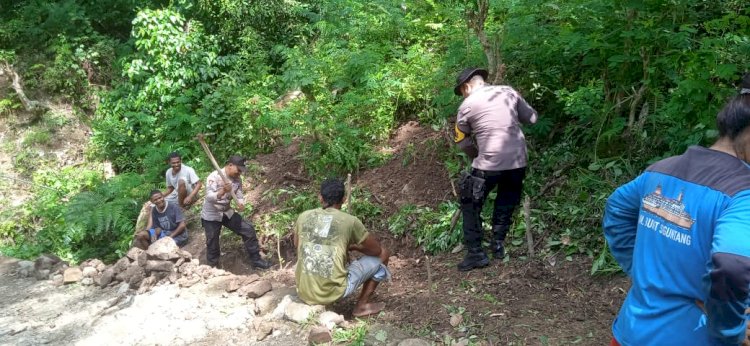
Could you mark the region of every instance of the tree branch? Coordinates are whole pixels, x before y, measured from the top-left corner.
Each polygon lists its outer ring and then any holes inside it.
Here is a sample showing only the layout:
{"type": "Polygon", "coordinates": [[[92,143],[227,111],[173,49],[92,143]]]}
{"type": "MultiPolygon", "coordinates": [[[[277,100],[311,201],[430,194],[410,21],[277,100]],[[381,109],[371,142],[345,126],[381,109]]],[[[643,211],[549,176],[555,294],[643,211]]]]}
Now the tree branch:
{"type": "Polygon", "coordinates": [[[8,74],[10,77],[12,86],[18,97],[22,103],[27,112],[32,112],[45,111],[51,108],[46,102],[31,100],[26,96],[23,90],[21,78],[15,69],[13,65],[6,62],[0,62],[0,75],[8,74]]]}

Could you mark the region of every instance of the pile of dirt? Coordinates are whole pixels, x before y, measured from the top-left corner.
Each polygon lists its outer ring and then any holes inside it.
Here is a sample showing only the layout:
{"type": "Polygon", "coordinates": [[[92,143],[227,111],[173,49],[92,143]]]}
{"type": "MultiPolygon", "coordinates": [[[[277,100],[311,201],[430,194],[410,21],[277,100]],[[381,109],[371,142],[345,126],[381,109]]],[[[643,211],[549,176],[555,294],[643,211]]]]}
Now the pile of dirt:
{"type": "Polygon", "coordinates": [[[387,214],[391,214],[406,205],[427,206],[435,207],[442,202],[453,198],[453,190],[448,173],[441,159],[441,152],[448,150],[448,143],[442,133],[434,131],[428,127],[424,127],[413,121],[405,124],[398,128],[386,148],[380,150],[392,152],[393,158],[383,166],[365,171],[356,179],[357,185],[372,193],[375,198],[384,208],[387,214]]]}

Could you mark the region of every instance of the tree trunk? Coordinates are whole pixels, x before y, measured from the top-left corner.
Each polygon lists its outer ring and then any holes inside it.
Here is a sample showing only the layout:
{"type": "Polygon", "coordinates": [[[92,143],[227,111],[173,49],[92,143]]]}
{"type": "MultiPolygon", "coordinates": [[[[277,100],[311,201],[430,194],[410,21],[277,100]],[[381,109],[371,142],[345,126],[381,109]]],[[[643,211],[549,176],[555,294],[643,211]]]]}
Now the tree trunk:
{"type": "Polygon", "coordinates": [[[506,66],[502,61],[500,49],[500,39],[498,36],[493,42],[488,38],[485,29],[485,23],[488,16],[489,6],[489,0],[477,0],[477,8],[467,8],[466,14],[468,27],[473,30],[479,40],[488,62],[488,66],[489,78],[488,82],[495,85],[503,83],[506,66]]]}
{"type": "Polygon", "coordinates": [[[45,111],[49,109],[49,105],[44,102],[31,100],[25,95],[23,88],[21,79],[19,75],[13,66],[4,61],[0,66],[0,75],[8,73],[11,79],[11,84],[18,97],[22,103],[26,111],[35,113],[39,111],[45,111]]]}

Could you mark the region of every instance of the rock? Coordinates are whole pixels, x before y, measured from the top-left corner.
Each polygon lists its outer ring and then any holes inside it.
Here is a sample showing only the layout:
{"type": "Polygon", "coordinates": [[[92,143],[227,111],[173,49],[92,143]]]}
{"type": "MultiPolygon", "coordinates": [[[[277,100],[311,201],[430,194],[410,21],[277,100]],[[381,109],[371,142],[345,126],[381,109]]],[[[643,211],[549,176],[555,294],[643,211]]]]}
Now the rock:
{"type": "Polygon", "coordinates": [[[207,288],[206,286],[205,293],[215,295],[220,295],[226,292],[227,288],[234,277],[228,276],[224,276],[222,277],[212,277],[206,280],[207,288]]]}
{"type": "Polygon", "coordinates": [[[146,272],[158,271],[163,272],[172,272],[174,267],[173,263],[169,261],[168,261],[147,260],[145,267],[146,272]]]}
{"type": "Polygon", "coordinates": [[[265,280],[261,280],[249,284],[242,287],[237,291],[241,296],[245,296],[249,298],[257,298],[262,296],[268,292],[272,289],[271,283],[265,280]]]}
{"type": "Polygon", "coordinates": [[[186,276],[190,276],[194,273],[196,269],[196,265],[190,262],[187,262],[179,266],[178,272],[186,276]]]}
{"type": "Polygon", "coordinates": [[[463,317],[461,314],[455,313],[456,314],[451,314],[450,320],[449,322],[451,326],[456,327],[460,325],[463,321],[463,317]]]}
{"type": "Polygon", "coordinates": [[[104,270],[99,280],[99,286],[103,288],[104,287],[105,287],[111,283],[114,276],[114,271],[112,267],[109,267],[104,270]]]}
{"type": "Polygon", "coordinates": [[[115,263],[116,264],[112,267],[114,275],[118,275],[123,272],[129,267],[130,263],[129,259],[127,257],[123,257],[115,263]]]}
{"type": "Polygon", "coordinates": [[[46,269],[42,269],[44,270],[39,270],[34,272],[34,275],[37,280],[48,280],[50,276],[50,270],[46,269]]]}
{"type": "Polygon", "coordinates": [[[103,272],[107,268],[106,264],[102,263],[101,263],[96,266],[96,270],[99,272],[103,272]]]}
{"type": "Polygon", "coordinates": [[[230,275],[230,273],[222,269],[217,268],[213,268],[211,272],[211,276],[216,277],[221,276],[225,276],[230,275]]]}
{"type": "Polygon", "coordinates": [[[291,295],[285,295],[275,308],[271,314],[266,317],[266,319],[271,320],[278,320],[283,319],[285,315],[285,311],[288,305],[292,303],[293,299],[291,295]]]}
{"type": "Polygon", "coordinates": [[[329,330],[333,330],[334,327],[345,320],[343,316],[336,313],[332,311],[325,311],[321,313],[318,319],[320,325],[325,326],[329,330]]]}
{"type": "Polygon", "coordinates": [[[202,277],[203,279],[207,279],[211,277],[213,272],[213,267],[211,267],[207,265],[200,265],[196,267],[195,273],[196,273],[202,277]]]}
{"type": "Polygon", "coordinates": [[[63,275],[61,274],[54,274],[51,279],[54,286],[59,286],[63,285],[63,275]]]}
{"type": "Polygon", "coordinates": [[[18,264],[18,269],[17,273],[22,277],[27,277],[33,273],[35,265],[35,263],[30,261],[19,261],[18,264]]]}
{"type": "Polygon", "coordinates": [[[327,344],[332,341],[332,337],[329,331],[326,327],[317,326],[312,328],[308,336],[308,344],[310,345],[327,344]]]}
{"type": "Polygon", "coordinates": [[[255,302],[256,308],[255,312],[259,315],[265,315],[273,311],[280,303],[285,296],[296,296],[296,289],[292,287],[285,287],[281,288],[275,289],[256,299],[255,302]]]}
{"type": "Polygon", "coordinates": [[[77,267],[72,267],[74,268],[69,268],[64,271],[63,276],[63,281],[65,284],[74,283],[80,281],[82,278],[82,271],[77,267]]]}
{"type": "Polygon", "coordinates": [[[174,264],[175,267],[180,267],[184,262],[185,264],[185,259],[181,257],[181,258],[178,259],[174,264]]]}
{"type": "Polygon", "coordinates": [[[142,280],[137,291],[138,295],[149,291],[158,280],[155,276],[149,276],[149,277],[142,280]]]}
{"type": "Polygon", "coordinates": [[[145,276],[145,272],[143,268],[133,263],[128,267],[126,271],[117,275],[118,279],[129,284],[131,289],[137,289],[145,276]]]}
{"type": "Polygon", "coordinates": [[[147,252],[149,259],[168,260],[175,260],[180,258],[179,248],[171,237],[164,237],[151,244],[146,252],[147,252]]]}
{"type": "Polygon", "coordinates": [[[262,341],[267,336],[273,332],[273,326],[271,323],[263,321],[259,319],[253,319],[253,325],[256,332],[256,341],[262,341]]]}
{"type": "Polygon", "coordinates": [[[43,254],[34,262],[34,268],[36,271],[43,270],[48,270],[52,268],[56,264],[62,262],[60,258],[54,255],[50,254],[43,254]]]}
{"type": "Polygon", "coordinates": [[[98,273],[95,267],[88,266],[83,268],[82,274],[84,278],[92,278],[98,273]]]}
{"type": "Polygon", "coordinates": [[[177,282],[179,277],[177,273],[173,272],[171,273],[170,273],[168,277],[168,281],[171,283],[175,283],[177,282]]]}
{"type": "Polygon", "coordinates": [[[50,268],[50,273],[53,274],[62,274],[65,270],[69,268],[69,266],[67,262],[61,261],[52,266],[51,270],[50,268]]]}
{"type": "Polygon", "coordinates": [[[148,261],[148,256],[146,252],[145,251],[138,255],[138,256],[136,260],[137,265],[142,266],[140,267],[145,267],[148,261]]]}
{"type": "Polygon", "coordinates": [[[302,302],[291,301],[286,307],[284,311],[284,316],[289,320],[293,321],[297,323],[302,323],[312,316],[313,316],[326,310],[323,305],[309,305],[302,302]]]}
{"type": "Polygon", "coordinates": [[[94,282],[93,278],[89,277],[86,277],[82,279],[81,282],[82,285],[89,286],[93,284],[94,282]]]}
{"type": "Polygon", "coordinates": [[[126,255],[131,261],[137,261],[138,256],[146,251],[139,248],[135,247],[134,247],[129,250],[128,251],[126,255]]]}
{"type": "Polygon", "coordinates": [[[415,338],[408,338],[410,339],[405,339],[401,341],[396,345],[398,346],[428,346],[432,345],[428,342],[424,340],[415,338]]]}
{"type": "Polygon", "coordinates": [[[91,260],[87,261],[85,266],[88,266],[93,267],[93,268],[98,270],[98,268],[100,265],[104,265],[104,263],[100,260],[95,258],[93,259],[89,259],[91,260]]]}
{"type": "Polygon", "coordinates": [[[117,289],[117,295],[120,296],[125,295],[128,291],[130,287],[128,283],[124,282],[120,284],[117,289]]]}
{"type": "Polygon", "coordinates": [[[233,278],[232,277],[228,283],[227,282],[226,292],[232,292],[237,291],[240,287],[240,278],[234,277],[233,278]]]}
{"type": "Polygon", "coordinates": [[[184,277],[177,280],[178,285],[181,287],[189,288],[199,282],[200,282],[201,278],[197,276],[193,276],[189,277],[184,277]]]}
{"type": "Polygon", "coordinates": [[[192,260],[192,254],[189,252],[184,250],[180,250],[178,253],[182,259],[183,258],[185,261],[189,261],[188,262],[192,260]]]}

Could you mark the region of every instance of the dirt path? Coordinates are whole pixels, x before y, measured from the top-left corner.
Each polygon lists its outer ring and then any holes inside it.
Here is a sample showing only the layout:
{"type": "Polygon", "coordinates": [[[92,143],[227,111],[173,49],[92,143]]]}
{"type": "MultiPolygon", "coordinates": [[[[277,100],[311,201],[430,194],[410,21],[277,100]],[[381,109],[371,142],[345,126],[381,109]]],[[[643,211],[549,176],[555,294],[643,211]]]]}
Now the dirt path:
{"type": "Polygon", "coordinates": [[[148,293],[137,295],[118,286],[101,289],[97,287],[80,285],[54,286],[50,280],[38,281],[32,278],[23,278],[13,275],[18,260],[0,257],[0,345],[35,345],[48,344],[103,345],[107,344],[130,345],[215,345],[251,344],[258,345],[305,345],[306,338],[298,328],[283,329],[281,325],[274,333],[261,342],[257,342],[252,323],[255,313],[245,298],[226,294],[223,289],[212,288],[210,282],[196,285],[187,289],[173,284],[157,286],[148,293]]]}

